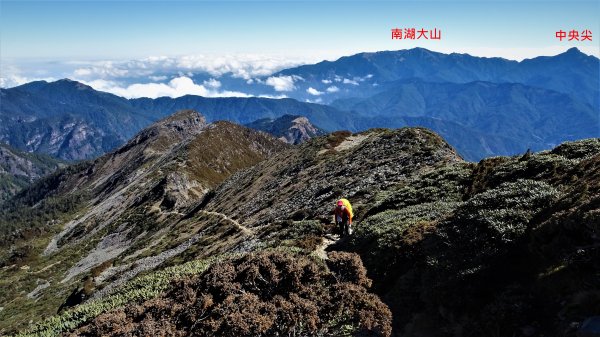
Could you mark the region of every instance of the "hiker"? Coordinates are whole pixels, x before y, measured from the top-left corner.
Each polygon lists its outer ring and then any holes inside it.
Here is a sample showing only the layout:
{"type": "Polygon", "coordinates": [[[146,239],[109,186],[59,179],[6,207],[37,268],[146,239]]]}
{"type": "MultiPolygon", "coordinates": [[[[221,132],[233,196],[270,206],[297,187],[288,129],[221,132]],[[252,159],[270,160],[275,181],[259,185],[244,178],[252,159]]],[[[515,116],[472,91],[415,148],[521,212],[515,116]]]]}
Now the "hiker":
{"type": "Polygon", "coordinates": [[[339,228],[340,234],[342,236],[351,235],[352,231],[351,227],[353,215],[352,207],[350,203],[347,199],[341,199],[337,201],[336,206],[334,210],[335,222],[337,227],[339,228]]]}

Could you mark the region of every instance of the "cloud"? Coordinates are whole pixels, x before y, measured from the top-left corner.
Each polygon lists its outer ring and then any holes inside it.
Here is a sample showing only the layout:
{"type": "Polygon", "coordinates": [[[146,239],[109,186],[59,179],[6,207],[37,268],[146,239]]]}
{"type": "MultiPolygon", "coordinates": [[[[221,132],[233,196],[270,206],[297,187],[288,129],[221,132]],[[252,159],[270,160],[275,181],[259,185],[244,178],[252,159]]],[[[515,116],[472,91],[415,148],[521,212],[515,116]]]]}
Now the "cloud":
{"type": "Polygon", "coordinates": [[[79,68],[75,70],[74,73],[77,76],[88,76],[92,74],[92,69],[88,68],[79,68]]]}
{"type": "Polygon", "coordinates": [[[164,81],[169,77],[165,76],[149,76],[149,80],[150,79],[155,82],[160,82],[164,81]]]}
{"type": "Polygon", "coordinates": [[[0,78],[0,87],[3,88],[8,88],[17,86],[30,82],[27,78],[22,76],[16,75],[8,75],[10,76],[0,78]]]}
{"type": "Polygon", "coordinates": [[[323,83],[326,84],[330,84],[333,82],[330,80],[324,79],[320,81],[323,83]]]}
{"type": "Polygon", "coordinates": [[[43,81],[52,82],[58,80],[53,77],[35,77],[31,78],[29,77],[23,76],[18,73],[10,74],[0,77],[0,88],[10,88],[18,86],[34,81],[43,81]]]}
{"type": "Polygon", "coordinates": [[[87,82],[83,82],[97,90],[109,92],[127,98],[138,98],[142,97],[155,98],[167,96],[175,98],[187,95],[195,95],[207,97],[250,97],[251,95],[239,92],[229,91],[220,91],[214,90],[221,85],[215,86],[217,81],[204,81],[209,83],[209,89],[205,86],[194,83],[192,79],[188,77],[182,76],[173,79],[167,83],[136,83],[123,87],[114,82],[100,79],[87,82]]]}
{"type": "Polygon", "coordinates": [[[129,76],[150,76],[153,72],[148,70],[147,68],[142,71],[143,68],[137,69],[127,62],[123,63],[116,63],[112,61],[94,61],[86,63],[74,61],[76,62],[69,62],[70,65],[81,66],[73,71],[73,77],[89,77],[105,79],[110,78],[117,78],[129,76]]]}
{"type": "Polygon", "coordinates": [[[294,75],[289,76],[285,76],[271,77],[267,78],[265,84],[272,86],[275,90],[279,92],[284,91],[291,91],[295,89],[294,82],[298,80],[302,80],[302,77],[294,75]]]}
{"type": "Polygon", "coordinates": [[[318,90],[311,87],[309,87],[306,91],[310,94],[316,96],[322,95],[323,93],[324,92],[318,91],[318,90]]]}
{"type": "Polygon", "coordinates": [[[270,75],[280,70],[311,62],[304,58],[298,58],[270,55],[248,54],[239,54],[237,55],[222,55],[217,57],[209,55],[200,55],[184,56],[175,60],[176,66],[180,68],[198,70],[207,72],[213,76],[219,77],[227,73],[231,73],[233,77],[246,79],[247,80],[253,77],[261,77],[270,75]]]}
{"type": "Polygon", "coordinates": [[[260,95],[257,97],[266,98],[275,99],[279,99],[288,98],[288,96],[281,94],[283,95],[273,95],[263,94],[265,95],[260,95]]]}
{"type": "Polygon", "coordinates": [[[336,86],[331,86],[327,88],[326,91],[330,93],[338,92],[339,90],[340,89],[336,86]]]}
{"type": "Polygon", "coordinates": [[[310,103],[321,103],[322,101],[322,99],[320,98],[318,98],[314,100],[306,99],[305,98],[305,102],[310,103]]]}
{"type": "Polygon", "coordinates": [[[66,63],[75,69],[66,77],[82,78],[88,80],[100,79],[117,80],[136,78],[147,78],[151,76],[161,76],[173,74],[190,77],[192,73],[206,73],[216,78],[229,74],[233,77],[248,80],[254,77],[265,77],[271,75],[280,70],[319,61],[316,57],[293,57],[281,55],[257,54],[235,54],[221,55],[199,54],[173,57],[155,56],[132,60],[122,61],[72,61],[66,63]]]}
{"type": "Polygon", "coordinates": [[[356,80],[352,80],[345,78],[343,80],[344,85],[345,84],[359,85],[359,84],[356,80]]]}
{"type": "Polygon", "coordinates": [[[221,82],[213,78],[211,78],[208,80],[203,82],[203,86],[204,85],[211,88],[216,89],[220,88],[221,86],[221,82]]]}
{"type": "MultiPolygon", "coordinates": [[[[369,74],[363,77],[357,77],[359,76],[353,77],[353,81],[358,82],[362,82],[373,77],[375,75],[371,74],[369,74]]],[[[354,84],[353,82],[352,84],[354,84]]]]}

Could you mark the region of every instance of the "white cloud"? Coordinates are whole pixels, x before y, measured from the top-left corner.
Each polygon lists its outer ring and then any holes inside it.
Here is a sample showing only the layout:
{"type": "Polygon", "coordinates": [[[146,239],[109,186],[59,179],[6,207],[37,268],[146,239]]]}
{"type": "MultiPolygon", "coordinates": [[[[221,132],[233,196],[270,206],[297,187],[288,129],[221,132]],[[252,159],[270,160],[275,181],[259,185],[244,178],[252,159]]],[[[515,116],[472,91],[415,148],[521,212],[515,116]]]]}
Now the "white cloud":
{"type": "Polygon", "coordinates": [[[198,55],[184,56],[171,60],[177,68],[207,72],[213,76],[219,77],[227,73],[231,73],[233,77],[246,79],[247,80],[253,77],[260,77],[270,75],[280,70],[316,61],[305,58],[298,58],[275,55],[242,54],[217,56],[211,55],[198,55]]]}
{"type": "Polygon", "coordinates": [[[343,81],[344,85],[345,84],[360,85],[359,84],[357,81],[348,79],[346,78],[344,78],[343,81]]]}
{"type": "Polygon", "coordinates": [[[275,99],[279,99],[288,98],[288,96],[281,94],[283,95],[260,95],[257,97],[266,98],[275,99]]]}
{"type": "Polygon", "coordinates": [[[207,73],[216,78],[228,73],[234,77],[248,80],[254,77],[265,77],[283,69],[320,61],[316,55],[311,57],[303,56],[292,57],[284,55],[256,54],[236,54],[220,55],[200,54],[198,55],[188,55],[175,57],[155,56],[135,60],[121,61],[74,61],[66,63],[72,67],[78,67],[68,76],[89,79],[110,79],[137,78],[170,74],[191,77],[193,72],[198,73],[207,73]]]}
{"type": "Polygon", "coordinates": [[[320,98],[318,98],[314,100],[306,99],[305,102],[310,103],[321,103],[322,101],[322,99],[320,98]]]}
{"type": "Polygon", "coordinates": [[[280,92],[283,91],[291,91],[295,89],[294,82],[298,80],[302,80],[302,77],[294,75],[290,76],[286,76],[272,77],[267,78],[265,83],[270,86],[272,86],[275,90],[280,92]]]}
{"type": "Polygon", "coordinates": [[[149,80],[150,79],[155,82],[159,82],[164,81],[169,77],[165,76],[149,76],[149,80]]]}
{"type": "Polygon", "coordinates": [[[324,79],[320,81],[323,83],[326,84],[330,84],[333,82],[330,80],[324,79]]]}
{"type": "Polygon", "coordinates": [[[355,81],[362,82],[373,77],[373,74],[369,74],[363,77],[353,77],[354,82],[355,81]]]}
{"type": "Polygon", "coordinates": [[[89,68],[79,68],[75,70],[74,73],[77,76],[88,76],[92,74],[92,70],[89,68]]]}
{"type": "Polygon", "coordinates": [[[152,74],[152,71],[144,70],[143,67],[141,69],[132,67],[128,62],[123,64],[110,61],[94,61],[86,64],[81,64],[81,62],[70,62],[74,65],[83,65],[83,67],[78,68],[73,71],[74,77],[90,77],[106,79],[109,78],[116,78],[128,76],[141,76],[143,75],[148,76],[152,74]]]}
{"type": "Polygon", "coordinates": [[[340,89],[336,86],[331,86],[327,88],[326,91],[330,93],[338,92],[339,90],[340,89]]]}
{"type": "Polygon", "coordinates": [[[219,89],[217,88],[221,87],[221,82],[213,78],[211,78],[208,80],[203,82],[203,85],[215,89],[219,89]]]}
{"type": "Polygon", "coordinates": [[[324,92],[318,91],[318,90],[311,87],[309,87],[306,91],[310,94],[316,96],[322,95],[323,93],[324,92]]]}
{"type": "Polygon", "coordinates": [[[34,77],[32,78],[20,75],[17,71],[17,73],[11,74],[10,73],[6,76],[0,77],[0,88],[10,88],[18,86],[34,81],[43,81],[52,82],[58,80],[53,77],[34,77]]]}
{"type": "Polygon", "coordinates": [[[123,87],[112,81],[102,80],[96,80],[84,83],[97,90],[109,92],[127,98],[137,98],[144,97],[155,98],[167,96],[175,98],[187,95],[195,95],[209,97],[250,97],[250,95],[241,92],[225,91],[220,91],[214,90],[203,85],[195,84],[191,78],[183,76],[172,79],[167,83],[138,83],[123,87]]]}
{"type": "Polygon", "coordinates": [[[21,85],[29,82],[28,78],[17,75],[8,75],[10,76],[0,78],[0,87],[5,88],[13,87],[21,85]]]}

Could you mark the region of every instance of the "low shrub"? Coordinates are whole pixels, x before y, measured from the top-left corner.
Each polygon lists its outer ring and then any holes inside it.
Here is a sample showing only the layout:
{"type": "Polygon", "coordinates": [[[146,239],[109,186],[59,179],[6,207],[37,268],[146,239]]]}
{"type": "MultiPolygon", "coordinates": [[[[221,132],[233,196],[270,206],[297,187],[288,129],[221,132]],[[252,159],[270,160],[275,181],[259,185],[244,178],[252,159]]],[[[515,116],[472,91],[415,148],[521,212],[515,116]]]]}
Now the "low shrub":
{"type": "Polygon", "coordinates": [[[358,256],[350,253],[333,254],[328,269],[308,257],[279,251],[266,251],[242,256],[216,263],[201,275],[183,278],[173,282],[164,296],[136,305],[130,305],[99,316],[89,324],[75,331],[73,336],[143,336],[147,335],[164,336],[270,336],[337,336],[355,334],[366,336],[391,336],[391,312],[375,295],[366,291],[370,282],[358,256]]]}

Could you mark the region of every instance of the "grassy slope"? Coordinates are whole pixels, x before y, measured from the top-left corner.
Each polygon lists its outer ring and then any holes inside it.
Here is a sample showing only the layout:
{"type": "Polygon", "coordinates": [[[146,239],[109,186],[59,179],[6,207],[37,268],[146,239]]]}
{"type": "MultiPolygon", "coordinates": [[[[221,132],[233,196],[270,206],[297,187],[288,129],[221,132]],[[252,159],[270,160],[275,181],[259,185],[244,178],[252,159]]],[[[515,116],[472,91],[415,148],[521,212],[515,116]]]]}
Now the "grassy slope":
{"type": "MultiPolygon", "coordinates": [[[[203,193],[237,171],[255,164],[270,154],[285,148],[285,144],[270,137],[230,123],[218,123],[182,142],[178,133],[149,130],[123,148],[96,160],[67,167],[38,182],[15,197],[7,207],[0,210],[0,223],[1,243],[7,248],[0,250],[0,321],[0,333],[26,327],[30,321],[37,321],[54,314],[74,290],[90,293],[105,285],[91,281],[95,270],[85,270],[71,280],[64,280],[66,273],[99,245],[108,234],[125,232],[125,239],[133,240],[129,248],[116,258],[107,261],[106,267],[131,267],[136,260],[157,255],[182,243],[201,232],[198,244],[221,243],[212,245],[210,252],[216,254],[243,239],[235,226],[209,214],[183,219],[178,207],[169,202],[185,195],[191,202],[201,199],[203,193]],[[67,222],[80,218],[82,222],[58,241],[59,250],[48,255],[41,254],[48,245],[52,237],[58,234],[67,222]],[[98,213],[100,205],[122,191],[118,206],[114,204],[98,213]],[[48,287],[41,290],[36,298],[27,297],[37,287],[48,283],[48,287]],[[95,231],[103,221],[111,217],[111,221],[99,231],[95,231]],[[135,253],[137,258],[125,259],[135,253]],[[138,179],[140,172],[148,173],[138,179]],[[133,187],[125,189],[133,181],[133,187]]],[[[196,252],[192,249],[188,256],[207,256],[206,252],[196,252]]]]}

